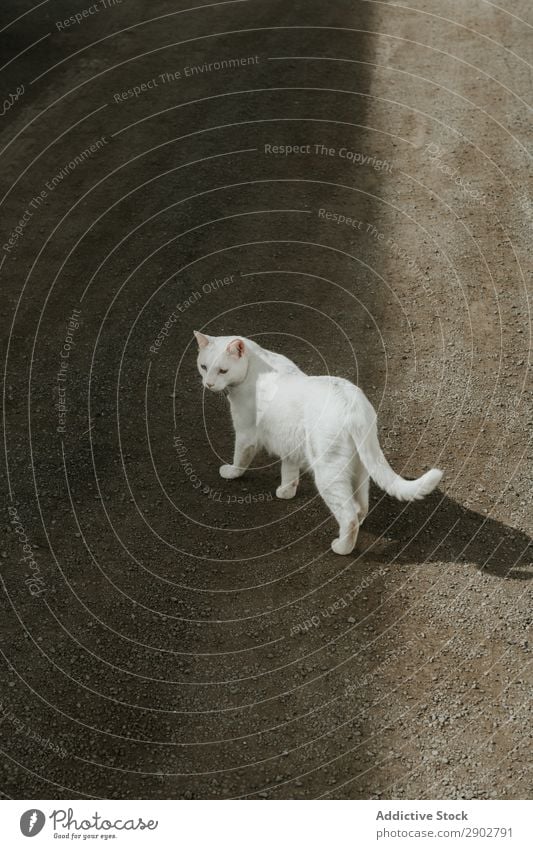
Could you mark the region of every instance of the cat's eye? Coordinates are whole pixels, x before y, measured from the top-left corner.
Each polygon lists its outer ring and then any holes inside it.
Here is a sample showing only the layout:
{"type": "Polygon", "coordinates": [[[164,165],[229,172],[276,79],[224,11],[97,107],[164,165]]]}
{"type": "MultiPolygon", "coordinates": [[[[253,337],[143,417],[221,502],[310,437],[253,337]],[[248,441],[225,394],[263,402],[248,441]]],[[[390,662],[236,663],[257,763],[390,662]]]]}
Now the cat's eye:
{"type": "Polygon", "coordinates": [[[201,369],[205,371],[207,370],[206,366],[202,364],[201,367],[201,369]]]}
{"type": "Polygon", "coordinates": [[[226,374],[228,371],[228,369],[219,369],[219,374],[226,374]]]}

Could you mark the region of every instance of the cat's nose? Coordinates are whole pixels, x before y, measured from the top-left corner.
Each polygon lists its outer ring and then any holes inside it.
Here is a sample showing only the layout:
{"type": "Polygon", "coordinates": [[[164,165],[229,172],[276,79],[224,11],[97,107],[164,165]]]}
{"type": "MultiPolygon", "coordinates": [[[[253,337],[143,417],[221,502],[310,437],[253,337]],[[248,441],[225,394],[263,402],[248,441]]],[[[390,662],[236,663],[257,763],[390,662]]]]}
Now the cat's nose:
{"type": "Polygon", "coordinates": [[[215,385],[212,383],[206,383],[207,388],[211,388],[215,385]]]}

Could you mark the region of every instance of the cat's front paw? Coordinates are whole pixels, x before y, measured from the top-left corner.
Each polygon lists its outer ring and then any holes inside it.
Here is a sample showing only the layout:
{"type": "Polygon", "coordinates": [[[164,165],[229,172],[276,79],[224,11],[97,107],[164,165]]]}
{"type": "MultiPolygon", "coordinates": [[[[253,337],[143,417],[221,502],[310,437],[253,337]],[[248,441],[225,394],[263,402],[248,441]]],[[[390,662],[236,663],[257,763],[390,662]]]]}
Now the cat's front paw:
{"type": "Polygon", "coordinates": [[[280,485],[276,490],[276,494],[277,498],[282,499],[291,499],[295,496],[297,489],[297,481],[284,486],[280,485]]]}
{"type": "Polygon", "coordinates": [[[222,478],[227,479],[234,479],[239,477],[244,474],[244,470],[236,466],[227,464],[228,465],[222,465],[219,469],[219,473],[222,478]]]}

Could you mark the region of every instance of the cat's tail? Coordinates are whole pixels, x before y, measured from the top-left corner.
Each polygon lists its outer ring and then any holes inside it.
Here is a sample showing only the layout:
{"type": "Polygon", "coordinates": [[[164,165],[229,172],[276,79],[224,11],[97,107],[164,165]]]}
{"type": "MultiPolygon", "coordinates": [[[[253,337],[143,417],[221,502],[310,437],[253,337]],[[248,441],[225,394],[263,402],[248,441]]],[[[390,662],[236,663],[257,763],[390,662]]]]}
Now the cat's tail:
{"type": "Polygon", "coordinates": [[[375,410],[364,394],[359,390],[354,415],[354,440],[361,459],[369,474],[376,484],[390,495],[400,500],[407,501],[422,499],[437,487],[443,475],[442,471],[436,468],[431,469],[416,480],[406,480],[395,472],[387,461],[379,444],[375,410]]]}

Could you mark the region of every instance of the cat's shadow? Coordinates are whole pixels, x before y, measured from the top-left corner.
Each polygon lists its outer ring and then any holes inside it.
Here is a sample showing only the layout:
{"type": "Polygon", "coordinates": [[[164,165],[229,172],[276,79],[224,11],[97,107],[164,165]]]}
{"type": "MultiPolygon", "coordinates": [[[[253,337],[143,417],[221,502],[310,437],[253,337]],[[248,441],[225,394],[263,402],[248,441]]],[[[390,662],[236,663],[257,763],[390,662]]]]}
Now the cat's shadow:
{"type": "Polygon", "coordinates": [[[373,537],[381,538],[381,544],[377,546],[370,545],[364,556],[370,560],[391,563],[456,562],[475,565],[478,569],[499,578],[529,580],[533,577],[533,540],[525,533],[465,507],[437,490],[420,502],[416,502],[407,506],[381,494],[371,506],[371,510],[362,528],[373,537]],[[383,545],[383,536],[387,539],[383,545]]]}

